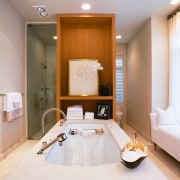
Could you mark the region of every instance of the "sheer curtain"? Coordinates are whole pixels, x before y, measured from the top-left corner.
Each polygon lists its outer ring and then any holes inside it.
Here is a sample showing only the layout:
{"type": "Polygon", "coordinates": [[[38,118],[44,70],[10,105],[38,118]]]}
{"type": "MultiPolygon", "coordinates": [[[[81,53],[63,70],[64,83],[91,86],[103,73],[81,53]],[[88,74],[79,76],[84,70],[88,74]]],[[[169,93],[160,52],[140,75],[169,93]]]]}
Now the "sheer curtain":
{"type": "Polygon", "coordinates": [[[176,15],[175,15],[168,20],[169,32],[169,41],[170,45],[169,47],[170,57],[169,82],[169,105],[173,107],[177,120],[180,122],[180,12],[177,12],[176,15]]]}

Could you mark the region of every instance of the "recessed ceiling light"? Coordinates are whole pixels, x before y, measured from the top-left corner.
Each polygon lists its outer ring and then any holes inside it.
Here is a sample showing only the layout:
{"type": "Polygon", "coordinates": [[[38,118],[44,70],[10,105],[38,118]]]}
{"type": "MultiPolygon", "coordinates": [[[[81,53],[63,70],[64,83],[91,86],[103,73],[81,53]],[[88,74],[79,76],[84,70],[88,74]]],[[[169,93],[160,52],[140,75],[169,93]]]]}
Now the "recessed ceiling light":
{"type": "Polygon", "coordinates": [[[180,0],[171,0],[170,4],[172,5],[176,4],[180,2],[180,0]]]}
{"type": "Polygon", "coordinates": [[[53,36],[53,39],[56,40],[57,38],[57,36],[53,36]]]}
{"type": "Polygon", "coordinates": [[[121,39],[123,37],[121,35],[117,35],[116,38],[117,39],[121,39]]]}
{"type": "Polygon", "coordinates": [[[90,10],[91,9],[91,5],[88,3],[83,3],[81,6],[82,9],[85,10],[90,10]]]}
{"type": "Polygon", "coordinates": [[[35,10],[37,14],[41,17],[47,17],[48,15],[46,8],[46,6],[32,6],[35,10]]]}
{"type": "Polygon", "coordinates": [[[49,15],[45,12],[40,12],[40,14],[39,12],[40,16],[45,17],[49,15]]]}
{"type": "Polygon", "coordinates": [[[41,12],[45,12],[45,8],[43,7],[37,7],[37,11],[41,12]]]}

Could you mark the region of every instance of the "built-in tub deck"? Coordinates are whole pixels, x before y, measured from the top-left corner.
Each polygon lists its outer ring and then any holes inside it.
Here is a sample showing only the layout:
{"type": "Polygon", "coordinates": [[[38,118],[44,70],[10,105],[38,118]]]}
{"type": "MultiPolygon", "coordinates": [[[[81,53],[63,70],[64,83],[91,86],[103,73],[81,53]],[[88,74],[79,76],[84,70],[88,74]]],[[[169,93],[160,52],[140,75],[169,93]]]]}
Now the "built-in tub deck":
{"type": "MultiPolygon", "coordinates": [[[[129,169],[123,165],[120,159],[117,162],[104,164],[105,165],[91,166],[69,166],[55,163],[51,163],[47,161],[48,154],[52,151],[52,147],[50,147],[44,151],[42,155],[37,155],[37,153],[41,148],[43,141],[49,141],[53,139],[62,131],[64,127],[60,127],[58,122],[35,146],[29,153],[26,158],[25,158],[4,178],[7,180],[21,179],[32,180],[32,179],[36,180],[45,179],[49,180],[50,179],[54,180],[58,179],[69,180],[107,180],[114,179],[112,180],[127,179],[134,179],[159,180],[163,180],[168,179],[156,166],[148,157],[135,169],[129,169]]],[[[83,120],[79,121],[73,120],[69,121],[68,119],[65,126],[69,124],[76,123],[85,123],[90,124],[88,123],[98,124],[105,123],[106,126],[111,133],[112,136],[117,144],[117,146],[120,150],[127,143],[131,140],[123,130],[112,120],[83,120]]]]}
{"type": "Polygon", "coordinates": [[[65,133],[66,137],[64,141],[59,143],[58,141],[55,143],[49,151],[46,157],[46,161],[52,163],[53,163],[70,166],[97,166],[115,163],[119,162],[120,156],[120,149],[115,142],[109,130],[106,125],[107,124],[101,123],[94,124],[90,123],[80,123],[71,123],[73,124],[66,125],[64,129],[63,128],[63,133],[65,133]]]}

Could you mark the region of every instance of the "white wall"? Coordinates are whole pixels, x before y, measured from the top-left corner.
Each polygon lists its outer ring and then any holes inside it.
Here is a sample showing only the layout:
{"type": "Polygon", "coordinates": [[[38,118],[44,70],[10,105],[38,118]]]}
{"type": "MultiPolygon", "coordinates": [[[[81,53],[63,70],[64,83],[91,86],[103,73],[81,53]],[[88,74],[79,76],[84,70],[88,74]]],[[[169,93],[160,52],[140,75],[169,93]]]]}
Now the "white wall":
{"type": "MultiPolygon", "coordinates": [[[[25,28],[23,19],[18,14],[6,0],[1,0],[0,3],[0,93],[11,92],[19,92],[24,93],[25,87],[25,54],[24,56],[25,48],[25,28]]],[[[0,156],[1,158],[1,153],[5,151],[12,146],[17,143],[21,141],[27,135],[25,130],[26,124],[24,116],[15,120],[15,121],[9,123],[3,120],[4,111],[2,113],[3,100],[3,96],[0,96],[0,156]]],[[[23,106],[24,108],[24,103],[23,106]]]]}
{"type": "Polygon", "coordinates": [[[145,137],[150,138],[150,126],[149,113],[153,111],[156,106],[166,107],[168,102],[168,42],[167,25],[167,21],[165,17],[152,17],[147,20],[128,45],[127,52],[127,122],[144,135],[145,137]]]}
{"type": "Polygon", "coordinates": [[[1,0],[0,3],[0,70],[1,74],[0,79],[0,92],[5,92],[18,91],[22,92],[24,91],[25,69],[25,60],[24,62],[25,57],[24,52],[25,52],[24,27],[24,23],[20,16],[16,12],[9,4],[6,0],[1,0]]]}
{"type": "Polygon", "coordinates": [[[152,111],[154,111],[157,105],[158,106],[162,108],[166,108],[168,105],[168,96],[169,92],[168,89],[169,83],[168,85],[169,77],[169,66],[168,53],[169,55],[168,48],[168,34],[167,19],[163,17],[152,17],[151,19],[152,43],[152,92],[152,103],[151,107],[152,111]]]}
{"type": "Polygon", "coordinates": [[[151,97],[151,25],[150,20],[147,20],[128,45],[127,52],[127,122],[141,133],[148,138],[149,136],[150,138],[150,128],[148,115],[150,111],[151,97]]]}

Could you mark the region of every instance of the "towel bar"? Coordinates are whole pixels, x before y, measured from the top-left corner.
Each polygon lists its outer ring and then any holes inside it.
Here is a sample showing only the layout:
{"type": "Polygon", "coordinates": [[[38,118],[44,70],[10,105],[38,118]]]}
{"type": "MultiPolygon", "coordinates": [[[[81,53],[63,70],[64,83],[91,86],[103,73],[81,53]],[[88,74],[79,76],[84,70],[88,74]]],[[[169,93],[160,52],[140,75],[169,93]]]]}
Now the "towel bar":
{"type": "MultiPolygon", "coordinates": [[[[1,94],[0,95],[1,96],[5,96],[7,94],[3,93],[1,94]]],[[[20,94],[25,95],[23,93],[20,94]]]]}

